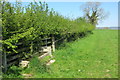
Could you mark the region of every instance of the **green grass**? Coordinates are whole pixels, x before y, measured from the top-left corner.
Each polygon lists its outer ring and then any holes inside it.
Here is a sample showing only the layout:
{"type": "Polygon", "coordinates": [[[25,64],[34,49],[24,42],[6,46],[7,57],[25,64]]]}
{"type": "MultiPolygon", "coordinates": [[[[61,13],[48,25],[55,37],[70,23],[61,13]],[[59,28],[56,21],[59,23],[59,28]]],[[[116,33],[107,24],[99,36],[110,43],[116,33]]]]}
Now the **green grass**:
{"type": "Polygon", "coordinates": [[[47,72],[43,74],[35,72],[34,76],[32,77],[36,77],[38,78],[42,77],[47,78],[117,78],[118,76],[118,31],[116,30],[95,30],[94,32],[93,30],[93,34],[81,39],[79,39],[73,42],[69,43],[66,44],[66,47],[60,48],[62,49],[56,50],[56,51],[53,55],[55,56],[56,62],[50,66],[51,72],[47,72]]]}
{"type": "Polygon", "coordinates": [[[33,58],[30,64],[30,67],[26,69],[19,73],[25,73],[29,74],[29,73],[33,75],[32,78],[117,78],[118,76],[118,31],[116,30],[94,30],[93,33],[81,39],[75,40],[77,41],[66,43],[65,45],[67,46],[59,48],[54,54],[53,52],[56,62],[51,65],[52,66],[47,66],[47,67],[41,64],[39,60],[37,58],[33,58]]]}

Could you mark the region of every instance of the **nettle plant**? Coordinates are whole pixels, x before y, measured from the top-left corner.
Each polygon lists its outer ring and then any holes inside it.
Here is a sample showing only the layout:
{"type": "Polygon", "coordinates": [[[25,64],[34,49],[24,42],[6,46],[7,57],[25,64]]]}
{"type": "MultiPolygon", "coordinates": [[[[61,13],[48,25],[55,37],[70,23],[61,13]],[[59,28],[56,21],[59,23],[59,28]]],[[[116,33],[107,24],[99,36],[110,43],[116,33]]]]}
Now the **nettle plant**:
{"type": "Polygon", "coordinates": [[[84,18],[73,20],[67,19],[69,18],[64,18],[63,16],[58,14],[58,13],[53,10],[49,10],[48,5],[48,4],[40,2],[32,2],[27,5],[23,7],[22,4],[23,3],[17,2],[13,4],[9,2],[1,2],[2,8],[2,33],[3,39],[2,41],[3,47],[6,51],[9,50],[7,53],[11,53],[13,51],[17,53],[16,47],[17,48],[18,46],[16,45],[21,39],[25,41],[22,42],[26,42],[23,44],[29,44],[34,41],[39,40],[39,42],[42,38],[41,35],[47,37],[49,37],[51,35],[58,35],[65,36],[69,34],[70,35],[74,33],[80,33],[84,32],[91,31],[96,27],[86,21],[84,18]]]}

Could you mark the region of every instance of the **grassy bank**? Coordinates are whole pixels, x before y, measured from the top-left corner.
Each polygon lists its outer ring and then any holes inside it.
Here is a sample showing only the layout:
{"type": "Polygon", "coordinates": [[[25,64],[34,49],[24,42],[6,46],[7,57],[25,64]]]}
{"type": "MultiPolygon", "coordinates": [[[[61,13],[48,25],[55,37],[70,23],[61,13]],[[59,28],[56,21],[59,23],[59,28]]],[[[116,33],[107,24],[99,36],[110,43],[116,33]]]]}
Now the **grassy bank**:
{"type": "Polygon", "coordinates": [[[23,77],[19,74],[27,73],[28,74],[32,74],[31,78],[117,78],[118,76],[118,38],[118,31],[116,30],[94,30],[92,34],[85,37],[72,42],[66,43],[66,46],[59,49],[54,53],[53,54],[55,58],[56,62],[51,65],[52,66],[45,67],[41,66],[41,65],[40,61],[36,58],[32,59],[31,64],[30,62],[30,67],[21,71],[20,70],[22,69],[14,68],[13,66],[14,72],[14,74],[12,70],[13,75],[10,72],[8,77],[23,77]]]}
{"type": "Polygon", "coordinates": [[[115,78],[119,75],[117,75],[118,69],[118,31],[116,30],[96,30],[92,32],[95,34],[90,35],[87,37],[80,39],[79,39],[74,42],[72,42],[65,45],[67,46],[55,51],[57,52],[54,53],[54,54],[56,61],[55,63],[50,66],[52,67],[50,67],[52,71],[51,72],[42,74],[43,73],[35,72],[35,73],[33,77],[48,77],[57,78],[55,77],[64,78],[115,78]]]}

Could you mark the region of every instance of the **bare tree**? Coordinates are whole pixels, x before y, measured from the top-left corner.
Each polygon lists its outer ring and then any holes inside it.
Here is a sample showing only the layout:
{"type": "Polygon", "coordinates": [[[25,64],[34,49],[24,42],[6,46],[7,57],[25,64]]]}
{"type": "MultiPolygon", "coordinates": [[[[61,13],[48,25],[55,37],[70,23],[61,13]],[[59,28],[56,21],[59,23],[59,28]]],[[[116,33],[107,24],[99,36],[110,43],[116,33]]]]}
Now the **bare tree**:
{"type": "Polygon", "coordinates": [[[107,15],[106,16],[105,12],[103,8],[100,8],[101,3],[99,2],[89,2],[85,3],[83,6],[82,4],[82,9],[84,13],[85,18],[91,23],[94,25],[97,25],[98,23],[98,21],[103,20],[107,15]]]}

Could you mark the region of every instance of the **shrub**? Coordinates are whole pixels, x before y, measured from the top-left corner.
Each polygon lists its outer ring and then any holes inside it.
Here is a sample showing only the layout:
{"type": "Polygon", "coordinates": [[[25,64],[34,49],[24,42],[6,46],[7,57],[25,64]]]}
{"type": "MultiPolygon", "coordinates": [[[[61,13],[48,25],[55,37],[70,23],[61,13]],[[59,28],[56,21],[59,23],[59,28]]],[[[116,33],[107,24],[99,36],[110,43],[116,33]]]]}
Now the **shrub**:
{"type": "MultiPolygon", "coordinates": [[[[11,2],[6,2],[2,1],[4,2],[0,2],[1,5],[2,3],[2,28],[3,40],[1,41],[3,44],[3,49],[5,50],[7,54],[10,54],[14,52],[17,53],[18,46],[15,44],[18,44],[21,40],[24,45],[22,46],[26,46],[26,45],[30,47],[33,44],[31,43],[36,41],[36,43],[33,43],[34,49],[35,47],[34,51],[40,50],[39,49],[43,42],[40,40],[43,38],[48,37],[52,35],[56,36],[56,35],[67,37],[71,36],[74,34],[83,34],[88,31],[91,31],[96,27],[86,21],[84,18],[77,19],[75,20],[71,20],[67,18],[64,18],[61,14],[60,16],[57,12],[48,9],[48,5],[44,2],[45,3],[38,2],[40,3],[34,2],[28,3],[30,4],[25,6],[27,7],[23,7],[22,4],[23,3],[17,2],[14,4],[9,3],[11,2]]],[[[33,55],[28,51],[27,55],[29,54],[33,55]]],[[[56,39],[58,39],[57,37],[56,39]]]]}

